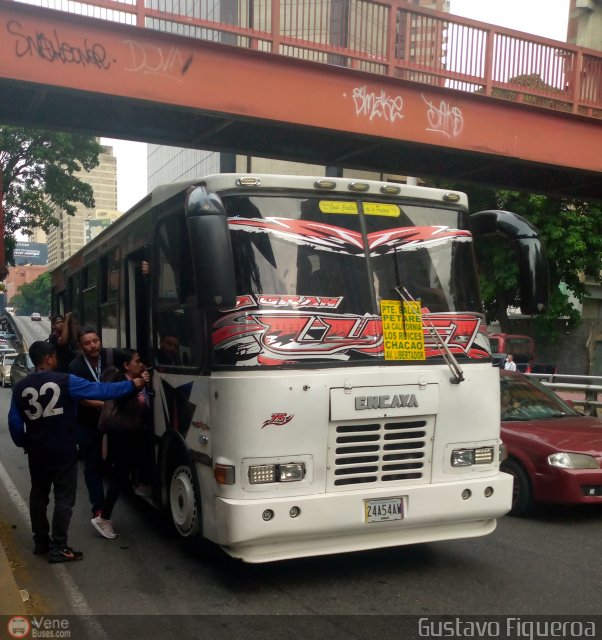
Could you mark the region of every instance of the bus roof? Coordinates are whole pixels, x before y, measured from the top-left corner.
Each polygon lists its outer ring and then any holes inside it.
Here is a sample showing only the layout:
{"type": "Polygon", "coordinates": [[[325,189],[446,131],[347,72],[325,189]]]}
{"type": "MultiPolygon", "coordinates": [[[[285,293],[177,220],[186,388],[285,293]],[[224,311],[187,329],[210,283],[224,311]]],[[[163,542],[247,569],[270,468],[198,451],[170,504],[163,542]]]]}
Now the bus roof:
{"type": "Polygon", "coordinates": [[[383,181],[349,178],[268,174],[214,174],[199,180],[197,184],[206,184],[211,191],[220,192],[246,188],[271,189],[289,189],[322,192],[347,193],[357,195],[377,195],[381,197],[400,197],[414,199],[452,203],[467,207],[468,201],[466,194],[461,192],[407,184],[383,181]]]}

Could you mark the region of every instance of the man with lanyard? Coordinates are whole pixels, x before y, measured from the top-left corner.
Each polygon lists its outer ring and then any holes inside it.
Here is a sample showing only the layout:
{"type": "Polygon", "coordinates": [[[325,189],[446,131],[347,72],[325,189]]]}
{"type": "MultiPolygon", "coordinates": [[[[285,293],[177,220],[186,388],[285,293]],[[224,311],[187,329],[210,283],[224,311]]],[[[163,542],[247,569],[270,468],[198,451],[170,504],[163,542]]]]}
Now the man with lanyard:
{"type": "MultiPolygon", "coordinates": [[[[98,422],[103,401],[89,400],[82,400],[79,405],[76,420],[77,440],[80,453],[84,466],[84,476],[90,500],[93,517],[97,517],[100,513],[104,499],[104,491],[102,473],[102,435],[98,429],[98,422]]],[[[92,382],[100,382],[103,369],[112,364],[112,351],[102,348],[101,341],[95,329],[88,327],[82,327],[78,333],[78,343],[81,353],[69,364],[69,372],[92,382]]]]}
{"type": "Polygon", "coordinates": [[[37,370],[15,385],[8,417],[10,434],[16,445],[24,448],[28,456],[31,481],[30,512],[36,555],[48,554],[48,562],[59,563],[81,560],[84,555],[68,546],[68,530],[76,497],[77,481],[77,448],[73,420],[78,400],[89,399],[107,400],[122,398],[144,388],[145,382],[142,378],[114,384],[104,384],[92,383],[72,375],[55,371],[57,364],[56,347],[46,341],[36,341],[30,346],[29,355],[37,370]],[[47,511],[51,488],[54,488],[54,508],[51,539],[47,511]]]}

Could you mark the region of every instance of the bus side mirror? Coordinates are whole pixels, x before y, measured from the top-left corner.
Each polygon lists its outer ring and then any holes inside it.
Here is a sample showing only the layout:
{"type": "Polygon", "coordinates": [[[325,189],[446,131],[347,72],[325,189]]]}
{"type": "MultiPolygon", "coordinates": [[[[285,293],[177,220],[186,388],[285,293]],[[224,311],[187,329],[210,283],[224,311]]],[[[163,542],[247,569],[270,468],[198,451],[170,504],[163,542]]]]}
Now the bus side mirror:
{"type": "Polygon", "coordinates": [[[216,194],[209,193],[205,187],[199,186],[190,189],[186,197],[185,210],[192,252],[193,269],[199,303],[204,307],[223,309],[236,307],[236,291],[232,250],[226,212],[220,199],[216,194]]]}
{"type": "Polygon", "coordinates": [[[519,274],[520,306],[522,313],[528,315],[539,314],[547,309],[549,302],[549,275],[547,258],[544,247],[535,228],[526,220],[520,216],[511,212],[500,210],[487,210],[470,215],[472,233],[475,238],[486,235],[495,234],[501,234],[510,240],[518,258],[519,274]]]}
{"type": "Polygon", "coordinates": [[[547,257],[543,246],[538,238],[516,238],[515,243],[515,249],[518,253],[520,286],[520,306],[522,313],[528,315],[539,314],[547,309],[549,302],[549,278],[547,257]]]}

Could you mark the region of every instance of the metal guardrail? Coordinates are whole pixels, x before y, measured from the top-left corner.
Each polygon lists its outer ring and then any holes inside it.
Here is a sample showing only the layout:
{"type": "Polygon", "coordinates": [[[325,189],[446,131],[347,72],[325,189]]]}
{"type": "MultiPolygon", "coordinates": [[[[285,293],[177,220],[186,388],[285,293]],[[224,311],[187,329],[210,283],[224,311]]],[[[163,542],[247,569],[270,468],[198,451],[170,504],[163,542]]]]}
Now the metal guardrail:
{"type": "MultiPolygon", "coordinates": [[[[583,396],[583,398],[569,398],[572,403],[578,407],[583,407],[583,411],[588,415],[598,416],[602,402],[598,398],[602,391],[602,376],[575,375],[561,374],[525,374],[538,379],[545,385],[555,390],[576,393],[583,396]]],[[[567,399],[566,394],[558,394],[567,399]]]]}
{"type": "Polygon", "coordinates": [[[29,346],[23,337],[17,326],[11,313],[7,312],[0,315],[0,319],[1,318],[11,327],[12,331],[16,337],[16,339],[12,341],[16,351],[27,351],[29,346]]]}

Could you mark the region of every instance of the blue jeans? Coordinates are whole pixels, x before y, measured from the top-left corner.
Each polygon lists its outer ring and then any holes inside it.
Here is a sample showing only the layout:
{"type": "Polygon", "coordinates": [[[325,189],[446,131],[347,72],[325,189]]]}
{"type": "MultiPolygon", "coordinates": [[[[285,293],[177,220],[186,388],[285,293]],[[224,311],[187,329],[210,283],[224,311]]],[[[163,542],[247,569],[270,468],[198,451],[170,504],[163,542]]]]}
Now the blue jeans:
{"type": "Polygon", "coordinates": [[[102,509],[104,498],[104,492],[102,472],[102,434],[95,428],[77,425],[77,441],[81,459],[84,465],[84,477],[91,505],[92,513],[95,514],[102,509]]]}

